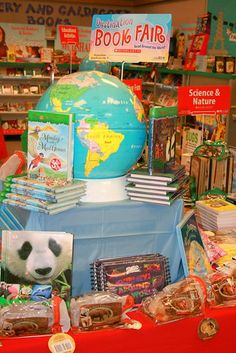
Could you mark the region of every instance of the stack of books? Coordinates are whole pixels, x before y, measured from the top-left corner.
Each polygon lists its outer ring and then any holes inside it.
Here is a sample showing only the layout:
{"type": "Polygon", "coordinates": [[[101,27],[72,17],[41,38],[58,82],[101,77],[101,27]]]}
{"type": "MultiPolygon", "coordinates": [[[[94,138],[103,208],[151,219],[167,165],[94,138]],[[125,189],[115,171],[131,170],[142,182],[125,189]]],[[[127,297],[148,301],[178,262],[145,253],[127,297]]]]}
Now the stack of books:
{"type": "Polygon", "coordinates": [[[122,257],[103,259],[99,259],[91,264],[91,285],[93,290],[100,291],[108,290],[121,296],[125,295],[129,295],[133,296],[135,304],[140,304],[143,299],[162,290],[171,280],[170,276],[169,261],[167,257],[157,253],[158,254],[149,254],[133,256],[122,257]]]}
{"type": "Polygon", "coordinates": [[[56,214],[76,206],[80,200],[85,194],[86,189],[86,185],[84,181],[67,181],[64,179],[60,179],[48,177],[37,179],[28,178],[27,176],[22,176],[18,177],[10,178],[4,182],[4,187],[1,196],[1,201],[3,205],[11,205],[21,207],[25,209],[41,212],[52,215],[56,214]]]}
{"type": "Polygon", "coordinates": [[[171,205],[176,198],[182,197],[187,190],[188,180],[188,176],[186,176],[184,166],[180,165],[174,165],[164,169],[162,172],[154,172],[150,173],[147,167],[141,167],[137,169],[132,171],[127,177],[128,184],[126,187],[127,194],[130,200],[154,203],[164,205],[171,205]]]}
{"type": "Polygon", "coordinates": [[[204,229],[211,230],[220,230],[228,228],[236,228],[236,205],[233,204],[221,198],[212,199],[202,200],[196,202],[197,216],[198,223],[201,224],[204,229]]]}

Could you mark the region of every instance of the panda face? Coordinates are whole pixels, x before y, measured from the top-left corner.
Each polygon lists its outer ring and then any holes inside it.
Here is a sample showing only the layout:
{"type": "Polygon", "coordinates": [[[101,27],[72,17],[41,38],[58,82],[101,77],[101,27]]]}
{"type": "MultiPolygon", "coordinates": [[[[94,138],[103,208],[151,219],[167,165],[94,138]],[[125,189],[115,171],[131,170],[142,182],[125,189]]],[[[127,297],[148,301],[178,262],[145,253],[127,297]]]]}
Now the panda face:
{"type": "Polygon", "coordinates": [[[62,233],[55,234],[51,232],[42,232],[36,237],[37,232],[25,232],[15,239],[12,236],[7,242],[12,244],[8,248],[8,253],[6,266],[10,272],[14,275],[27,280],[28,281],[42,284],[51,283],[60,273],[68,268],[72,260],[71,256],[72,252],[72,237],[68,234],[60,234],[62,233]]]}

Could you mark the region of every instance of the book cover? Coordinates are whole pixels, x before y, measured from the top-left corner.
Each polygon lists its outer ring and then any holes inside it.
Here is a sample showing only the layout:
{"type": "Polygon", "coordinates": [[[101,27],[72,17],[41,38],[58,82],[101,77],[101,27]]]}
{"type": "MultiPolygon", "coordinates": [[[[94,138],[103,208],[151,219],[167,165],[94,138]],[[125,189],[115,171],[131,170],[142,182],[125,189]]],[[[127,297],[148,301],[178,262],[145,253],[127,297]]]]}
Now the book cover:
{"type": "MultiPolygon", "coordinates": [[[[76,198],[78,199],[85,194],[85,189],[81,189],[69,191],[68,192],[58,193],[57,194],[38,189],[34,189],[33,187],[26,186],[14,183],[11,187],[7,188],[5,193],[6,197],[8,197],[8,193],[12,193],[22,195],[24,195],[51,202],[58,202],[64,200],[68,200],[76,198]]],[[[4,193],[5,189],[3,192],[4,193]]]]}
{"type": "Polygon", "coordinates": [[[67,192],[73,190],[77,190],[85,187],[86,183],[84,181],[76,180],[68,181],[65,179],[59,179],[52,177],[43,177],[39,179],[28,178],[27,176],[23,176],[21,177],[17,177],[12,179],[12,182],[15,183],[32,187],[36,189],[43,190],[57,194],[58,193],[67,192]]]}
{"type": "Polygon", "coordinates": [[[136,304],[140,304],[144,297],[151,295],[163,289],[166,285],[170,283],[170,278],[169,261],[165,256],[158,254],[146,254],[148,255],[143,255],[109,259],[104,259],[96,260],[91,266],[92,287],[97,290],[108,290],[116,293],[119,295],[132,295],[136,304]]]}
{"type": "Polygon", "coordinates": [[[73,240],[73,234],[62,232],[38,231],[9,231],[2,231],[2,280],[7,283],[13,283],[27,285],[33,285],[37,284],[42,285],[52,285],[52,290],[56,290],[64,299],[68,299],[70,295],[72,279],[73,240]]]}
{"type": "Polygon", "coordinates": [[[23,205],[31,205],[36,207],[40,209],[45,209],[48,211],[63,207],[72,205],[76,205],[79,201],[79,199],[75,194],[74,198],[67,200],[63,200],[56,202],[52,202],[40,199],[35,198],[30,196],[17,194],[13,193],[8,193],[5,195],[7,200],[12,200],[17,201],[23,205]]]}
{"type": "Polygon", "coordinates": [[[218,199],[211,199],[201,200],[196,202],[196,206],[202,207],[211,213],[218,214],[218,215],[222,213],[228,213],[235,214],[236,216],[236,205],[233,204],[221,198],[216,198],[218,199]]]}
{"type": "Polygon", "coordinates": [[[151,175],[152,171],[157,171],[165,166],[169,166],[175,163],[176,142],[177,116],[167,116],[169,117],[158,118],[150,117],[149,129],[148,142],[148,169],[151,175]]]}
{"type": "Polygon", "coordinates": [[[211,266],[205,250],[203,242],[198,227],[195,214],[193,210],[192,210],[187,213],[178,225],[176,226],[178,242],[185,276],[194,275],[202,277],[206,277],[211,271],[211,266]]]}
{"type": "Polygon", "coordinates": [[[46,176],[70,180],[72,179],[73,157],[73,145],[74,137],[73,124],[74,118],[73,114],[61,113],[53,113],[53,112],[30,110],[28,114],[28,146],[27,161],[28,159],[27,167],[28,177],[37,178],[46,176]]]}
{"type": "Polygon", "coordinates": [[[52,210],[50,210],[36,206],[28,204],[25,203],[18,200],[4,199],[2,202],[3,205],[9,205],[22,208],[26,210],[38,212],[43,213],[49,215],[55,215],[75,207],[78,205],[74,203],[66,206],[61,206],[52,210]]]}

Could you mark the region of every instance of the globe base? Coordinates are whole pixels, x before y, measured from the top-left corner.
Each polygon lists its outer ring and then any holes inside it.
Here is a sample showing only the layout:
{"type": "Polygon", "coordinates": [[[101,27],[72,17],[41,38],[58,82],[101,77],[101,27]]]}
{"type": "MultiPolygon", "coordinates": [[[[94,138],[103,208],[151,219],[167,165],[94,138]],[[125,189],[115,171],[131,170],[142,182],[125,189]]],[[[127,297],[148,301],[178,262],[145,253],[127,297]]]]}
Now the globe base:
{"type": "Polygon", "coordinates": [[[127,183],[125,175],[121,177],[104,179],[79,179],[86,181],[86,194],[81,198],[81,202],[92,202],[96,203],[103,202],[109,202],[120,201],[128,199],[127,193],[125,187],[127,183]]]}

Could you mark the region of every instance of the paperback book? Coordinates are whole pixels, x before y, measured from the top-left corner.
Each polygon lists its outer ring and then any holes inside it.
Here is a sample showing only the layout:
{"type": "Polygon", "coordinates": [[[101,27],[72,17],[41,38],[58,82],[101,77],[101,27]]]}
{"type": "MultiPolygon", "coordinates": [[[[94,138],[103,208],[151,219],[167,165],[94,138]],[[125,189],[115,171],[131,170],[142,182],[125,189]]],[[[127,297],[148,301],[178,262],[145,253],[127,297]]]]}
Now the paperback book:
{"type": "Polygon", "coordinates": [[[67,192],[59,193],[55,193],[42,190],[33,188],[33,187],[23,185],[15,183],[8,187],[4,187],[4,191],[0,194],[4,194],[5,198],[6,196],[7,198],[9,193],[13,193],[18,195],[22,195],[29,196],[33,198],[39,199],[51,202],[56,202],[68,200],[72,199],[77,198],[77,200],[85,194],[85,188],[78,188],[78,190],[72,190],[67,192]]]}
{"type": "Polygon", "coordinates": [[[36,189],[43,190],[57,194],[74,190],[74,191],[85,187],[86,183],[84,181],[76,180],[68,181],[64,179],[59,179],[52,177],[43,177],[39,179],[29,178],[27,176],[24,176],[20,177],[11,179],[13,183],[15,183],[32,187],[36,189]]]}
{"type": "Polygon", "coordinates": [[[7,200],[13,200],[18,201],[21,203],[27,205],[31,205],[40,208],[48,210],[48,211],[63,207],[72,205],[76,205],[80,199],[75,195],[73,198],[65,200],[61,200],[57,202],[51,202],[46,200],[40,199],[35,198],[30,196],[17,194],[15,193],[8,193],[5,195],[7,200]]]}
{"type": "Polygon", "coordinates": [[[70,180],[72,179],[74,133],[73,128],[74,117],[73,114],[48,112],[44,111],[30,110],[28,114],[28,142],[27,165],[27,169],[28,177],[37,178],[46,176],[70,180]]]}
{"type": "Polygon", "coordinates": [[[77,203],[74,203],[74,202],[65,206],[60,206],[54,209],[49,210],[45,208],[40,207],[28,204],[25,203],[18,200],[5,199],[1,201],[3,205],[8,205],[22,208],[26,210],[38,212],[43,213],[50,215],[55,215],[75,207],[77,206],[77,203]]]}
{"type": "MultiPolygon", "coordinates": [[[[20,231],[2,230],[1,269],[1,280],[2,282],[24,286],[25,294],[32,294],[33,286],[38,285],[44,286],[47,285],[47,289],[52,293],[56,291],[64,299],[68,300],[71,292],[72,274],[73,244],[73,236],[71,233],[61,232],[39,231],[28,231],[22,230],[20,231]]],[[[24,293],[22,288],[21,296],[24,293]]],[[[40,294],[43,296],[43,289],[40,294]]]]}

